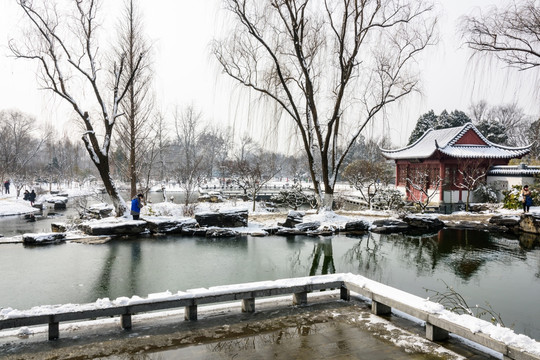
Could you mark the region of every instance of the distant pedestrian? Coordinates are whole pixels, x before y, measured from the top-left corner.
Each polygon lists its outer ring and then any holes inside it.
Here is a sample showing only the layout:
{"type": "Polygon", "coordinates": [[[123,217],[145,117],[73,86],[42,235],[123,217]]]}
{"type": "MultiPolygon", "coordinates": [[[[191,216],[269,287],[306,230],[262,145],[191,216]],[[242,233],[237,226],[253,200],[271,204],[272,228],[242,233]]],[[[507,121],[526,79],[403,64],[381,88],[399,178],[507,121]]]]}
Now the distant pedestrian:
{"type": "Polygon", "coordinates": [[[34,190],[32,190],[29,195],[29,200],[31,204],[31,206],[33,206],[36,199],[36,194],[34,190]]]}
{"type": "Polygon", "coordinates": [[[131,215],[133,216],[133,220],[138,220],[140,215],[140,209],[144,206],[142,202],[144,198],[143,194],[139,194],[131,200],[131,215]]]}
{"type": "Polygon", "coordinates": [[[10,182],[11,181],[7,180],[4,182],[5,192],[6,194],[10,194],[10,189],[9,191],[10,186],[10,182]]]}
{"type": "Polygon", "coordinates": [[[532,195],[531,191],[528,186],[529,185],[525,185],[522,190],[521,195],[522,195],[523,209],[524,213],[525,213],[529,212],[530,208],[530,207],[532,204],[532,195]]]}
{"type": "Polygon", "coordinates": [[[28,190],[25,190],[23,198],[23,200],[29,201],[30,199],[30,194],[28,190]]]}

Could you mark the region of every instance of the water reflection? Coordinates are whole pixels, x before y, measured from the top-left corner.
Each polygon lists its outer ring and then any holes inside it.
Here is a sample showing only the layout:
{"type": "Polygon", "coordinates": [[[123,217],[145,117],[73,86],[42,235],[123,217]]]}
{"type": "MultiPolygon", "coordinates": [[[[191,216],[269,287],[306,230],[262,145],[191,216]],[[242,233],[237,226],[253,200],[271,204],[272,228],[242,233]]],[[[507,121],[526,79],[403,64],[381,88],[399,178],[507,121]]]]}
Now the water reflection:
{"type": "Polygon", "coordinates": [[[319,242],[314,245],[312,256],[312,262],[309,273],[310,276],[316,275],[318,270],[321,256],[323,256],[323,260],[321,272],[320,274],[334,274],[336,271],[333,258],[332,239],[327,237],[325,237],[319,242]]]}
{"type": "Polygon", "coordinates": [[[438,233],[421,236],[383,235],[371,233],[360,236],[309,237],[305,236],[280,237],[272,236],[261,238],[247,236],[223,239],[178,236],[146,237],[116,240],[107,244],[93,246],[69,243],[56,247],[25,248],[19,245],[2,245],[0,253],[0,286],[11,291],[0,292],[0,307],[29,308],[39,304],[83,303],[106,297],[113,299],[119,296],[145,296],[150,293],[183,290],[220,285],[322,274],[349,272],[363,275],[372,279],[424,297],[427,289],[443,290],[443,281],[468,298],[468,303],[483,303],[488,300],[498,312],[502,313],[506,323],[517,323],[530,334],[536,334],[540,339],[540,313],[532,317],[526,310],[536,307],[536,299],[540,298],[540,251],[537,238],[530,238],[528,246],[523,246],[522,238],[470,231],[444,230],[438,233]],[[523,295],[511,299],[502,293],[523,295]]]}

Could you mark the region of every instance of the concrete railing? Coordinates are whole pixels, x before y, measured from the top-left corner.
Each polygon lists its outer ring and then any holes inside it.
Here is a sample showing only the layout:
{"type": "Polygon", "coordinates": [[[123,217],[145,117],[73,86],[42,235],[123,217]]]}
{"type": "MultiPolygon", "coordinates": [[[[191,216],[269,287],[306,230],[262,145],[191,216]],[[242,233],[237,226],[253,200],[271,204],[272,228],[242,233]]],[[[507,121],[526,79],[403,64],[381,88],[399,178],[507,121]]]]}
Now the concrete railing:
{"type": "MultiPolygon", "coordinates": [[[[120,316],[122,329],[131,329],[132,325],[131,316],[139,313],[185,307],[184,318],[189,321],[196,321],[198,305],[236,301],[241,300],[242,312],[255,312],[255,299],[259,298],[292,294],[292,304],[297,305],[307,304],[307,293],[329,289],[340,289],[340,299],[348,301],[352,292],[372,300],[372,313],[379,315],[389,314],[393,308],[425,322],[426,323],[426,338],[432,341],[444,341],[451,333],[503,354],[504,359],[527,360],[540,360],[540,344],[530,338],[534,350],[521,348],[515,345],[510,345],[493,338],[488,334],[472,330],[457,321],[449,320],[447,311],[432,311],[429,307],[438,304],[357,275],[347,274],[336,274],[310,277],[278,280],[198,289],[162,297],[135,298],[103,303],[75,305],[66,308],[62,306],[41,309],[25,311],[14,311],[0,316],[0,330],[4,329],[48,324],[48,338],[52,340],[59,338],[59,322],[87,320],[105,317],[120,316]],[[431,305],[426,307],[418,304],[426,304],[431,305]]],[[[474,320],[487,326],[491,323],[478,319],[474,320]]]]}

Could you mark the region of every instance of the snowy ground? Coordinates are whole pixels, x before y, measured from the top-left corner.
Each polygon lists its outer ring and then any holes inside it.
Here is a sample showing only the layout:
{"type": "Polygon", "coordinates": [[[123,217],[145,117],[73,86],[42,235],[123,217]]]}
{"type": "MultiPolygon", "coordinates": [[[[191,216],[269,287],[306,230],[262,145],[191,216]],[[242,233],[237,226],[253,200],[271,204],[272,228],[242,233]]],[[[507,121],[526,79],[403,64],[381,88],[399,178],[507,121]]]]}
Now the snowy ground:
{"type": "MultiPolygon", "coordinates": [[[[255,227],[276,225],[278,221],[284,221],[284,213],[275,213],[274,209],[265,207],[265,203],[256,203],[255,211],[252,210],[253,204],[249,201],[231,200],[218,203],[210,203],[200,202],[192,205],[194,213],[212,211],[224,211],[232,209],[248,209],[250,218],[250,226],[255,227]]],[[[317,214],[313,209],[305,212],[304,222],[319,221],[323,226],[338,227],[343,225],[348,221],[362,219],[397,217],[396,213],[389,211],[369,211],[371,210],[324,212],[317,214]]],[[[40,211],[30,206],[29,202],[16,197],[14,189],[8,194],[0,194],[0,216],[16,216],[35,213],[40,211]]],[[[141,213],[142,217],[147,216],[162,216],[185,217],[184,205],[169,202],[149,203],[143,208],[141,213]]],[[[479,213],[454,212],[451,217],[473,220],[495,215],[520,215],[523,211],[498,208],[492,211],[479,213]]],[[[92,188],[67,188],[53,189],[72,198],[95,194],[96,190],[92,188]]],[[[48,189],[39,189],[37,193],[46,192],[37,196],[36,203],[46,203],[57,195],[48,194],[48,189]]],[[[166,193],[173,194],[183,191],[175,185],[166,187],[166,193]]],[[[354,196],[354,192],[347,186],[343,185],[340,190],[354,196]]],[[[290,182],[285,181],[269,184],[280,187],[287,186],[290,182]]],[[[532,206],[530,212],[540,212],[540,206],[532,206]]],[[[152,191],[161,191],[161,185],[152,187],[152,191]]],[[[213,187],[214,183],[209,183],[208,187],[213,187]]],[[[68,207],[73,202],[69,201],[68,207]]]]}

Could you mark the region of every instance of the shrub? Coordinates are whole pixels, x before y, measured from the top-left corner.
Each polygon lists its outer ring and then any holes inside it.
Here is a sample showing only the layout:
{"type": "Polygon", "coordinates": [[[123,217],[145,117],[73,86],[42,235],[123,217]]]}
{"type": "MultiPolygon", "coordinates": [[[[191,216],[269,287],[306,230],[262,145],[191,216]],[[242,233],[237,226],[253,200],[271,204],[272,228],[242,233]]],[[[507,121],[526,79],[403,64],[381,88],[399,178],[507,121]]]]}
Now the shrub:
{"type": "Polygon", "coordinates": [[[480,184],[474,191],[474,193],[479,202],[486,203],[497,203],[498,201],[496,190],[490,185],[488,184],[480,184]]]}
{"type": "MultiPolygon", "coordinates": [[[[508,209],[512,209],[514,210],[522,208],[522,203],[519,198],[522,189],[522,185],[513,185],[512,189],[503,191],[504,198],[503,203],[503,208],[508,209]]],[[[531,189],[533,204],[540,205],[540,192],[535,189],[531,189]]]]}

